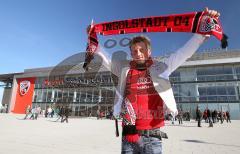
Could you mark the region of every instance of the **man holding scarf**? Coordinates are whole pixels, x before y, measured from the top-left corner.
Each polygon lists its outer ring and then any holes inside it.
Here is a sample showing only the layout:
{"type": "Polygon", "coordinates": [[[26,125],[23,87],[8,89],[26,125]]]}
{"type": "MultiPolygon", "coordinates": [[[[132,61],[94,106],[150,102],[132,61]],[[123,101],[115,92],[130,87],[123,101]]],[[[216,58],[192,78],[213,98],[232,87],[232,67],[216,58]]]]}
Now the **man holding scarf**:
{"type": "MultiPolygon", "coordinates": [[[[122,154],[146,153],[157,154],[162,154],[162,145],[160,127],[164,126],[164,118],[163,105],[164,103],[173,114],[177,115],[177,111],[176,104],[170,82],[169,81],[169,75],[194,54],[194,53],[209,36],[198,34],[194,34],[194,36],[181,48],[163,62],[159,62],[151,60],[151,47],[150,40],[144,36],[138,36],[133,38],[130,42],[130,47],[132,59],[130,62],[130,67],[124,68],[121,74],[121,76],[116,97],[116,103],[114,107],[114,115],[117,116],[121,114],[123,121],[122,144],[122,154]]],[[[206,8],[205,11],[207,16],[218,18],[220,15],[217,11],[206,8]]]]}
{"type": "MultiPolygon", "coordinates": [[[[145,25],[131,25],[134,20],[127,20],[116,22],[102,23],[89,26],[87,30],[89,36],[85,61],[83,68],[87,70],[91,60],[92,60],[95,53],[102,58],[103,65],[118,77],[118,85],[116,88],[115,102],[113,115],[116,117],[122,116],[123,120],[122,143],[122,154],[133,154],[137,153],[146,154],[144,153],[158,154],[162,154],[162,142],[161,140],[162,134],[159,128],[164,126],[164,115],[163,108],[164,104],[173,115],[177,115],[178,111],[169,79],[170,74],[183,64],[187,59],[191,57],[204,41],[211,35],[213,35],[221,41],[223,49],[227,46],[227,36],[223,34],[221,26],[219,24],[218,18],[220,15],[217,11],[206,8],[203,12],[201,12],[185,15],[185,19],[191,19],[184,22],[184,27],[178,28],[179,23],[177,19],[182,19],[182,16],[171,16],[157,19],[170,19],[165,21],[163,27],[151,27],[151,19],[155,19],[157,18],[147,18],[145,25]],[[144,36],[138,36],[133,38],[130,42],[130,48],[132,59],[127,67],[124,66],[119,56],[115,60],[110,62],[108,58],[101,51],[98,44],[97,33],[103,35],[111,35],[141,32],[179,32],[187,31],[188,32],[196,33],[186,44],[162,62],[154,61],[151,57],[151,44],[149,39],[144,36]],[[125,23],[125,29],[121,29],[123,23],[125,23]],[[172,26],[170,18],[174,20],[173,24],[172,26]]],[[[135,21],[145,21],[145,17],[135,21]]],[[[126,57],[124,55],[123,61],[126,57]]]]}

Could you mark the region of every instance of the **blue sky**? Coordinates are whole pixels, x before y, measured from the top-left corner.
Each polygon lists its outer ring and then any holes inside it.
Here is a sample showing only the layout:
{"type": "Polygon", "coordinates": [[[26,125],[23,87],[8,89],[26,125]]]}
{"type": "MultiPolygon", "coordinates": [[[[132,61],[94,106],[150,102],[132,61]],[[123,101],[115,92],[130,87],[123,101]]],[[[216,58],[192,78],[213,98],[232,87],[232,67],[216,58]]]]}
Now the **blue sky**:
{"type": "MultiPolygon", "coordinates": [[[[240,29],[240,19],[239,21],[240,12],[239,8],[240,4],[240,0],[209,0],[207,1],[201,0],[122,0],[118,1],[114,0],[0,0],[0,51],[1,55],[0,66],[0,74],[20,72],[27,68],[46,67],[56,65],[64,59],[85,49],[87,37],[85,31],[87,26],[93,18],[96,23],[107,21],[117,20],[140,17],[155,16],[188,12],[199,11],[203,10],[205,6],[217,10],[221,13],[221,21],[225,32],[229,37],[229,49],[240,49],[240,29]]],[[[162,33],[160,34],[153,34],[154,38],[153,43],[153,53],[155,56],[163,54],[166,51],[174,51],[188,40],[191,34],[170,33],[166,34],[162,33]]],[[[214,38],[209,38],[211,39],[200,48],[202,49],[211,48],[215,48],[219,47],[219,42],[214,38]]]]}

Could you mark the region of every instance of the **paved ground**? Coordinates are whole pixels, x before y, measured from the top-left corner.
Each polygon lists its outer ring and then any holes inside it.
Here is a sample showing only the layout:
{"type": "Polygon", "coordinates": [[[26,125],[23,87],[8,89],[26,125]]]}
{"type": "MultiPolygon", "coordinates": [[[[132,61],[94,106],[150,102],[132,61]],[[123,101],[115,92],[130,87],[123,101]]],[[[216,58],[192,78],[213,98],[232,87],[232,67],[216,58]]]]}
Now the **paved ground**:
{"type": "MultiPolygon", "coordinates": [[[[120,154],[120,138],[115,138],[115,130],[114,121],[107,120],[85,119],[70,119],[68,123],[52,122],[53,119],[40,118],[37,120],[21,120],[23,116],[21,115],[5,114],[0,114],[0,154],[77,154],[120,154]]],[[[214,125],[214,128],[208,128],[204,122],[201,128],[196,127],[196,121],[192,121],[190,122],[184,122],[184,124],[180,126],[177,124],[173,125],[166,121],[166,126],[162,129],[168,133],[169,139],[163,141],[163,146],[164,154],[198,154],[202,153],[207,154],[240,154],[240,121],[232,121],[232,124],[227,123],[214,125]]]]}

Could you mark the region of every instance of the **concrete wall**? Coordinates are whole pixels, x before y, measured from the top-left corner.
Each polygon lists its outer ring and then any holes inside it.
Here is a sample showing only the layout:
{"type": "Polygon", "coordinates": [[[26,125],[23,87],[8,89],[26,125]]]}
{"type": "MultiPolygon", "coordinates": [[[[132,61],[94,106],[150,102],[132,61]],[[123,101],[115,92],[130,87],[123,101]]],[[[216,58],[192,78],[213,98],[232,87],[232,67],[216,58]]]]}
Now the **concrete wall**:
{"type": "Polygon", "coordinates": [[[8,104],[9,106],[11,97],[12,89],[12,88],[7,87],[5,88],[4,88],[2,100],[2,104],[5,105],[3,104],[8,104]]]}
{"type": "Polygon", "coordinates": [[[12,88],[7,87],[5,88],[4,88],[2,100],[2,105],[6,107],[6,104],[8,106],[7,111],[9,109],[11,97],[12,92],[12,88]]]}

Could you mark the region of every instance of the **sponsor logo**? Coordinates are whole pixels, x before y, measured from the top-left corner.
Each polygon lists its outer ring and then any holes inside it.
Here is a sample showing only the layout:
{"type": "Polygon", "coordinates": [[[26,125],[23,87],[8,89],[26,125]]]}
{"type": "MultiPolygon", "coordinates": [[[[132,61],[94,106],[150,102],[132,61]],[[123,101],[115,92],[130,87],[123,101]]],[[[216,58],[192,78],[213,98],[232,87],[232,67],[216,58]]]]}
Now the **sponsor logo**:
{"type": "Polygon", "coordinates": [[[20,94],[23,96],[24,95],[29,91],[30,87],[30,81],[24,80],[25,81],[21,81],[20,84],[20,94]]]}
{"type": "Polygon", "coordinates": [[[139,89],[148,89],[150,86],[151,82],[151,78],[149,77],[140,77],[137,82],[138,88],[139,89]]]}

